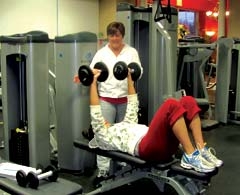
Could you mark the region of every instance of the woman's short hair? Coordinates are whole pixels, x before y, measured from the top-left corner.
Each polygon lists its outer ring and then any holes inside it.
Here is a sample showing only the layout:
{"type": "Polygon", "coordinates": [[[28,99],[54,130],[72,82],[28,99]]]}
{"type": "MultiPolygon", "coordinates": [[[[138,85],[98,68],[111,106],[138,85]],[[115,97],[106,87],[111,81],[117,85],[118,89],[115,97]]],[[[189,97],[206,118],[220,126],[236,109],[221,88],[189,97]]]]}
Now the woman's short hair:
{"type": "Polygon", "coordinates": [[[119,22],[114,22],[110,23],[107,27],[107,35],[113,35],[117,33],[118,32],[120,32],[123,38],[125,35],[125,27],[123,23],[119,22]]]}

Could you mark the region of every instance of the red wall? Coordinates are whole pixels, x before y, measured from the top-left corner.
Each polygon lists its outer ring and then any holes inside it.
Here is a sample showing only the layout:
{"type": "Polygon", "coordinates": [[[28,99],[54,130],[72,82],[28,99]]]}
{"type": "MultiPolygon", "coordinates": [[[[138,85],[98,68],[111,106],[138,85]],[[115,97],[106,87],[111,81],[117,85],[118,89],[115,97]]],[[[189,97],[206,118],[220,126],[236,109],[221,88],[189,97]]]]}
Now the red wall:
{"type": "MultiPolygon", "coordinates": [[[[200,11],[206,11],[210,9],[210,10],[214,8],[216,5],[218,1],[219,0],[182,0],[182,6],[178,8],[180,8],[189,10],[200,11]]],[[[177,0],[170,0],[170,2],[172,6],[176,6],[176,4],[177,0]]],[[[162,0],[162,4],[165,5],[168,3],[168,0],[162,0]]]]}
{"type": "MultiPolygon", "coordinates": [[[[198,23],[199,27],[198,26],[199,35],[201,36],[205,36],[205,31],[215,31],[216,33],[212,39],[213,41],[217,39],[218,22],[217,18],[210,17],[206,16],[206,11],[211,10],[213,10],[217,5],[219,1],[220,0],[182,0],[182,6],[177,6],[177,0],[170,0],[170,2],[171,6],[176,7],[180,9],[186,10],[195,11],[199,13],[199,19],[198,23]]],[[[160,2],[164,5],[166,5],[168,4],[168,0],[163,0],[160,2]]],[[[229,6],[229,0],[226,0],[226,10],[228,10],[229,6]]],[[[160,1],[158,0],[147,0],[148,3],[152,3],[154,1],[160,1]]],[[[225,23],[226,29],[226,33],[227,31],[228,25],[227,18],[226,20],[226,25],[225,23]]]]}
{"type": "MultiPolygon", "coordinates": [[[[206,11],[211,10],[212,10],[217,6],[218,0],[182,0],[182,6],[176,6],[176,4],[177,0],[170,0],[171,5],[179,8],[179,9],[195,11],[199,13],[199,17],[198,26],[199,35],[203,37],[205,36],[205,31],[215,31],[216,33],[211,39],[211,41],[215,41],[217,38],[218,25],[218,21],[217,18],[210,17],[206,16],[206,11]]],[[[168,0],[163,0],[161,4],[166,5],[168,2],[168,0]]],[[[228,5],[225,6],[228,7],[228,5]]]]}

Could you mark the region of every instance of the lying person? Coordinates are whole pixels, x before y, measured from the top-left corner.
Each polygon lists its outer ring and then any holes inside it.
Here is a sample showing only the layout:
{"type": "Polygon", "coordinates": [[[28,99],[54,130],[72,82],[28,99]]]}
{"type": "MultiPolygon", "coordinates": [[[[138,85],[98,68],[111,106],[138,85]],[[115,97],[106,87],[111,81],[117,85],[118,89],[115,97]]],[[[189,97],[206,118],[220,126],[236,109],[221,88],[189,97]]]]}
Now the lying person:
{"type": "Polygon", "coordinates": [[[180,143],[184,151],[181,161],[181,166],[187,169],[194,169],[195,171],[207,173],[213,171],[215,168],[223,165],[223,161],[213,155],[204,143],[199,115],[200,108],[198,107],[194,98],[190,96],[184,96],[179,100],[172,98],[167,99],[159,108],[155,114],[149,126],[138,124],[138,105],[139,103],[137,94],[135,90],[134,83],[131,78],[131,73],[128,74],[128,101],[126,114],[124,119],[122,122],[111,124],[103,118],[99,101],[99,97],[97,87],[97,79],[100,74],[100,70],[93,69],[94,79],[90,87],[90,105],[91,123],[94,133],[94,138],[89,143],[89,147],[94,148],[98,147],[104,150],[117,150],[137,156],[147,161],[160,162],[169,160],[177,151],[180,143]],[[194,145],[188,133],[188,127],[192,132],[194,143],[194,145]]]}

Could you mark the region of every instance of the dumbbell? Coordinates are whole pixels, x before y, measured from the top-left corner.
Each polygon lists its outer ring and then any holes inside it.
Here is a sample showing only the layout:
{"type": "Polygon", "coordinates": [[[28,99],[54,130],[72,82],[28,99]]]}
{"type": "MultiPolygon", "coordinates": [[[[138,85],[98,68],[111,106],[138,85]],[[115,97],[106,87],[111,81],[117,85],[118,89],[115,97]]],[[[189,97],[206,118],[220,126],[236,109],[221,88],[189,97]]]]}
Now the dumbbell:
{"type": "MultiPolygon", "coordinates": [[[[27,175],[25,171],[24,170],[20,170],[18,171],[17,171],[16,175],[16,179],[19,186],[24,187],[26,187],[28,183],[27,175]]],[[[42,171],[43,170],[40,169],[36,170],[36,174],[40,174],[42,171]]]]}
{"type": "Polygon", "coordinates": [[[120,61],[115,64],[113,69],[113,73],[116,79],[120,80],[124,80],[127,77],[128,73],[128,67],[130,70],[131,76],[133,81],[134,81],[138,80],[141,74],[141,70],[139,65],[137,63],[133,62],[128,65],[124,62],[122,61],[120,61]]]}
{"type": "MultiPolygon", "coordinates": [[[[93,82],[93,78],[94,76],[90,67],[86,65],[82,65],[81,67],[80,65],[78,72],[78,76],[80,80],[80,81],[83,85],[88,86],[93,82]]],[[[97,80],[100,82],[105,82],[108,77],[109,74],[107,66],[102,62],[98,62],[94,65],[94,69],[98,69],[102,71],[101,72],[97,80]]]]}
{"type": "Polygon", "coordinates": [[[53,166],[48,166],[43,173],[39,174],[33,173],[35,172],[29,172],[27,176],[28,184],[29,182],[29,187],[34,188],[32,189],[37,189],[39,185],[39,181],[43,179],[47,179],[52,182],[55,182],[57,180],[58,176],[58,170],[53,166]]]}

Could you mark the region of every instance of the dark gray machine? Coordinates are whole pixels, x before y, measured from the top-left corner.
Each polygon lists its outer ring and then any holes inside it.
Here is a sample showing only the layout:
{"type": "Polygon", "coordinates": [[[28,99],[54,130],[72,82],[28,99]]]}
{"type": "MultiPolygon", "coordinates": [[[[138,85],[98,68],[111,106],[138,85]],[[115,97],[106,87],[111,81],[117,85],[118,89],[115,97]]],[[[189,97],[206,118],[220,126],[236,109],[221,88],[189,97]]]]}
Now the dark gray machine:
{"type": "Polygon", "coordinates": [[[144,74],[140,80],[136,82],[138,92],[140,101],[141,117],[139,122],[146,124],[148,123],[147,119],[148,105],[148,84],[149,62],[149,35],[151,26],[152,12],[152,8],[139,8],[127,3],[119,3],[117,7],[117,20],[122,22],[125,26],[125,34],[124,41],[138,50],[140,59],[144,70],[143,69],[144,74]]]}
{"type": "Polygon", "coordinates": [[[117,20],[123,22],[126,28],[125,42],[134,47],[138,50],[143,68],[143,76],[137,83],[137,89],[140,101],[140,108],[144,110],[146,121],[142,122],[148,124],[158,108],[167,97],[172,97],[176,89],[176,75],[177,53],[177,36],[178,14],[177,9],[170,7],[165,7],[161,6],[160,1],[154,1],[153,6],[148,8],[143,8],[135,7],[129,4],[123,4],[125,3],[118,4],[117,11],[117,20]]]}
{"type": "Polygon", "coordinates": [[[1,43],[1,60],[2,88],[3,92],[2,96],[3,112],[4,125],[5,159],[10,160],[19,164],[28,165],[35,167],[39,165],[46,166],[50,164],[49,123],[49,119],[48,114],[49,110],[48,99],[48,59],[49,39],[47,33],[39,31],[33,31],[26,33],[0,37],[1,43]]]}
{"type": "Polygon", "coordinates": [[[186,39],[185,42],[180,43],[178,46],[178,71],[177,90],[185,89],[187,95],[190,95],[194,97],[202,111],[201,115],[202,115],[201,120],[203,129],[207,129],[212,128],[218,125],[218,121],[213,117],[212,109],[210,104],[206,86],[206,82],[204,76],[205,72],[205,68],[207,64],[210,57],[216,48],[216,43],[209,44],[194,42],[189,42],[188,43],[186,39]],[[204,115],[207,116],[208,117],[204,117],[204,115]]]}
{"type": "Polygon", "coordinates": [[[57,161],[57,153],[58,149],[57,138],[57,132],[56,109],[56,85],[55,87],[56,79],[56,69],[54,49],[55,45],[54,39],[49,42],[49,56],[48,54],[49,60],[49,65],[48,63],[49,69],[48,71],[49,75],[49,116],[50,136],[51,154],[50,159],[53,160],[57,161]]]}
{"type": "Polygon", "coordinates": [[[170,1],[168,1],[168,5],[164,7],[161,4],[161,1],[154,1],[153,7],[153,11],[152,20],[153,21],[150,35],[150,52],[149,75],[149,111],[148,115],[150,120],[158,108],[164,102],[166,98],[174,96],[176,91],[177,65],[177,39],[178,17],[178,12],[176,8],[170,6],[170,1]]]}
{"type": "Polygon", "coordinates": [[[217,53],[217,64],[216,92],[215,115],[220,122],[225,123],[231,122],[236,124],[240,124],[240,85],[239,81],[240,75],[240,40],[235,38],[220,38],[218,41],[217,48],[218,52],[217,53]]]}
{"type": "Polygon", "coordinates": [[[73,141],[78,138],[82,139],[82,131],[87,130],[90,126],[89,94],[89,88],[80,84],[75,84],[73,81],[74,76],[77,75],[79,67],[82,65],[89,65],[97,50],[97,37],[94,33],[86,32],[80,32],[78,33],[55,37],[56,78],[56,104],[57,126],[58,159],[58,161],[60,168],[73,171],[82,171],[86,167],[90,167],[95,165],[95,156],[83,150],[76,149],[73,145],[73,141]]]}

